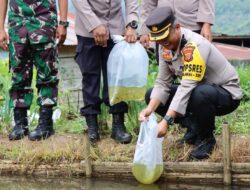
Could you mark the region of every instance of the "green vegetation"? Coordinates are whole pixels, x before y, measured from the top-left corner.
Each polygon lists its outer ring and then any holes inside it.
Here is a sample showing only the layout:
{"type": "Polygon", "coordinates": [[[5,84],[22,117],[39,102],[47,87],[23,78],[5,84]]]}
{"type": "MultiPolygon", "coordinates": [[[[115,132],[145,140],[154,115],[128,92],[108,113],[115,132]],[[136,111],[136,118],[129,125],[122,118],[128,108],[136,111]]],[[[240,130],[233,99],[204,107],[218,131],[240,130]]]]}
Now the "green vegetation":
{"type": "MultiPolygon", "coordinates": [[[[7,135],[10,130],[12,114],[8,106],[8,90],[10,86],[10,74],[8,71],[8,60],[0,62],[0,98],[0,126],[0,136],[4,143],[0,143],[0,159],[8,159],[23,163],[27,163],[27,167],[34,168],[41,163],[59,163],[63,161],[71,163],[77,162],[84,159],[84,143],[82,133],[86,124],[84,120],[79,114],[77,109],[73,109],[69,102],[69,98],[63,100],[63,96],[70,97],[67,93],[58,95],[60,96],[58,108],[62,111],[61,116],[55,123],[55,129],[58,134],[44,141],[40,142],[38,147],[36,142],[32,143],[26,138],[17,142],[7,142],[7,135]]],[[[248,155],[249,147],[248,137],[243,135],[250,135],[250,88],[249,84],[250,66],[238,66],[238,70],[241,80],[241,86],[244,90],[244,97],[242,103],[236,111],[226,116],[216,118],[216,134],[220,136],[222,128],[221,127],[224,121],[228,122],[232,132],[237,136],[232,136],[234,144],[232,150],[234,153],[233,161],[238,162],[245,162],[247,158],[237,152],[239,144],[242,146],[241,151],[248,155]]],[[[127,146],[116,144],[113,140],[109,138],[111,130],[111,123],[112,119],[107,107],[103,105],[101,108],[103,113],[99,116],[99,121],[101,128],[102,139],[96,146],[91,148],[91,155],[94,160],[103,161],[114,161],[125,162],[132,161],[137,137],[133,138],[133,142],[127,146]]],[[[169,161],[187,161],[189,153],[192,147],[186,145],[184,147],[178,147],[176,141],[183,135],[184,129],[177,126],[172,127],[165,139],[163,150],[164,160],[169,161]]],[[[140,124],[138,120],[138,113],[146,106],[144,102],[129,101],[129,113],[127,114],[126,123],[128,130],[134,137],[138,136],[140,124]]],[[[148,81],[148,88],[152,87],[158,71],[158,67],[154,58],[151,54],[148,81]]],[[[37,120],[38,106],[35,105],[35,97],[30,113],[30,128],[31,130],[37,125],[37,120]]],[[[211,159],[214,162],[221,161],[221,151],[215,151],[211,159]]],[[[221,144],[219,137],[218,139],[219,145],[221,144]]]]}
{"type": "Polygon", "coordinates": [[[249,9],[250,5],[250,1],[248,0],[240,0],[236,1],[232,0],[216,0],[216,11],[215,24],[213,27],[213,31],[217,33],[220,33],[232,35],[250,35],[250,13],[249,9]]]}
{"type": "Polygon", "coordinates": [[[8,60],[3,61],[3,60],[0,59],[0,126],[1,128],[5,128],[9,126],[11,122],[11,111],[9,107],[9,100],[8,89],[10,85],[10,76],[8,66],[8,60]]]}
{"type": "MultiPolygon", "coordinates": [[[[217,117],[216,122],[217,126],[216,131],[217,135],[221,133],[221,127],[223,122],[226,121],[229,123],[233,132],[239,134],[250,134],[250,84],[249,80],[250,70],[250,66],[238,66],[237,68],[241,81],[241,86],[244,93],[243,100],[240,105],[238,109],[234,112],[228,115],[221,117],[217,117]]],[[[11,83],[10,80],[10,74],[8,71],[8,60],[4,61],[0,61],[0,121],[1,129],[2,133],[6,134],[10,131],[11,123],[11,117],[12,113],[9,107],[8,100],[9,100],[8,91],[11,83]]],[[[84,127],[86,127],[86,124],[83,118],[79,115],[78,110],[73,110],[70,105],[66,102],[60,102],[61,98],[60,97],[58,108],[62,111],[61,116],[55,123],[55,128],[58,133],[67,133],[78,134],[82,133],[84,127]]],[[[138,133],[140,124],[138,120],[138,113],[146,106],[144,101],[140,102],[130,101],[129,104],[129,112],[127,115],[127,123],[128,129],[135,137],[138,133]]],[[[99,122],[102,129],[102,134],[109,134],[110,132],[111,121],[111,117],[108,111],[106,106],[102,106],[102,115],[99,116],[99,122]]],[[[151,54],[149,71],[148,84],[148,88],[152,87],[158,71],[158,67],[154,58],[151,54]]],[[[38,107],[35,102],[35,97],[30,113],[30,126],[31,130],[35,127],[37,123],[37,119],[38,107]]],[[[66,95],[61,93],[60,96],[61,97],[66,95]]]]}

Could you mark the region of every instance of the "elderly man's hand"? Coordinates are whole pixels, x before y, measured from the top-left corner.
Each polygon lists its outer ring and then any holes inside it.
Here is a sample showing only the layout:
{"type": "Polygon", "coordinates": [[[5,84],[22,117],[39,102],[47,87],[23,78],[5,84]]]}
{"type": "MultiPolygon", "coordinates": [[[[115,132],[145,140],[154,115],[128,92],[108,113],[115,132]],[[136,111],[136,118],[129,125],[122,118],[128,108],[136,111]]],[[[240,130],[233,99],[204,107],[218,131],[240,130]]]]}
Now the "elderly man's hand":
{"type": "Polygon", "coordinates": [[[212,37],[211,26],[209,23],[204,23],[201,29],[201,35],[205,37],[205,38],[211,42],[212,41],[212,37]]]}
{"type": "Polygon", "coordinates": [[[143,47],[147,49],[148,47],[149,49],[149,35],[145,34],[147,35],[141,35],[140,38],[140,42],[143,46],[143,47]]]}
{"type": "Polygon", "coordinates": [[[62,26],[63,25],[58,25],[56,32],[56,37],[58,40],[58,44],[59,46],[63,45],[64,42],[66,38],[67,32],[67,31],[66,27],[62,26]]]}
{"type": "Polygon", "coordinates": [[[8,49],[8,45],[7,45],[9,37],[8,36],[6,32],[4,31],[6,30],[0,30],[0,46],[3,50],[7,50],[8,49]]]}
{"type": "Polygon", "coordinates": [[[108,34],[108,32],[105,26],[103,25],[101,25],[97,27],[93,30],[93,35],[95,40],[95,44],[103,47],[107,47],[107,41],[109,37],[108,34]]]}
{"type": "Polygon", "coordinates": [[[126,28],[125,35],[125,40],[129,43],[135,43],[137,39],[136,30],[132,28],[129,26],[126,28]]]}

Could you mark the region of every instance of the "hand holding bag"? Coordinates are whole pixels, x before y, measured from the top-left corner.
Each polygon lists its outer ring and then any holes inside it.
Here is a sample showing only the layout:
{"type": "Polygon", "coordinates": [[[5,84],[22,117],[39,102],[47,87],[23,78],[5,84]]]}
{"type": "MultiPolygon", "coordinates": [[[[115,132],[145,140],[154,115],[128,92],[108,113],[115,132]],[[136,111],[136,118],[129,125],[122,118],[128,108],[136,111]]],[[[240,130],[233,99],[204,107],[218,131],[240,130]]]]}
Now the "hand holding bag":
{"type": "Polygon", "coordinates": [[[140,182],[144,184],[149,184],[153,183],[157,180],[158,180],[161,175],[163,171],[163,167],[162,146],[163,138],[157,138],[158,131],[157,126],[156,116],[152,113],[149,117],[149,121],[143,122],[141,123],[139,135],[137,142],[134,158],[132,171],[135,178],[140,182]]]}

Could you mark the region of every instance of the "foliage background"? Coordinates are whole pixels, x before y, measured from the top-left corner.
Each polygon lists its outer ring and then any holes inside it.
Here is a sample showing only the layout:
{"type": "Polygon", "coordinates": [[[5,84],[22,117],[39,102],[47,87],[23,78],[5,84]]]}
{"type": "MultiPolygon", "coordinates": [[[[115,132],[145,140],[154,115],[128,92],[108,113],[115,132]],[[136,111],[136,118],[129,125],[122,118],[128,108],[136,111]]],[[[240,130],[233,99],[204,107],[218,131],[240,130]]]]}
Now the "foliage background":
{"type": "Polygon", "coordinates": [[[216,16],[215,20],[216,20],[215,24],[213,27],[213,31],[216,33],[220,33],[234,35],[250,35],[250,0],[236,0],[238,1],[232,0],[215,0],[216,4],[216,16]]]}

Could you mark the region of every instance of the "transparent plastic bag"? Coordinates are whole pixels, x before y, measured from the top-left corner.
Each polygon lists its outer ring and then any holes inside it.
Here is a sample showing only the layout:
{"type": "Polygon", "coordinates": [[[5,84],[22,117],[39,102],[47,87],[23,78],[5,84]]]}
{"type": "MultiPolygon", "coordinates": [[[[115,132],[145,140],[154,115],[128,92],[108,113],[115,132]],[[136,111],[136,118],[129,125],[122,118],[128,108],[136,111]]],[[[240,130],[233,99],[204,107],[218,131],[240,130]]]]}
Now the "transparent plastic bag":
{"type": "Polygon", "coordinates": [[[149,121],[141,123],[139,135],[137,142],[134,158],[133,163],[132,171],[135,178],[140,182],[144,184],[149,184],[153,183],[157,180],[158,180],[161,175],[163,171],[163,167],[162,146],[163,138],[157,138],[157,132],[158,134],[156,117],[154,114],[150,114],[149,121]]]}
{"type": "Polygon", "coordinates": [[[134,43],[127,43],[122,36],[113,36],[112,39],[116,44],[113,48],[109,56],[107,65],[108,75],[108,83],[110,104],[113,105],[122,101],[126,101],[133,100],[138,101],[143,100],[146,91],[146,87],[148,74],[148,69],[149,59],[147,54],[145,50],[142,45],[138,42],[134,43]]]}

